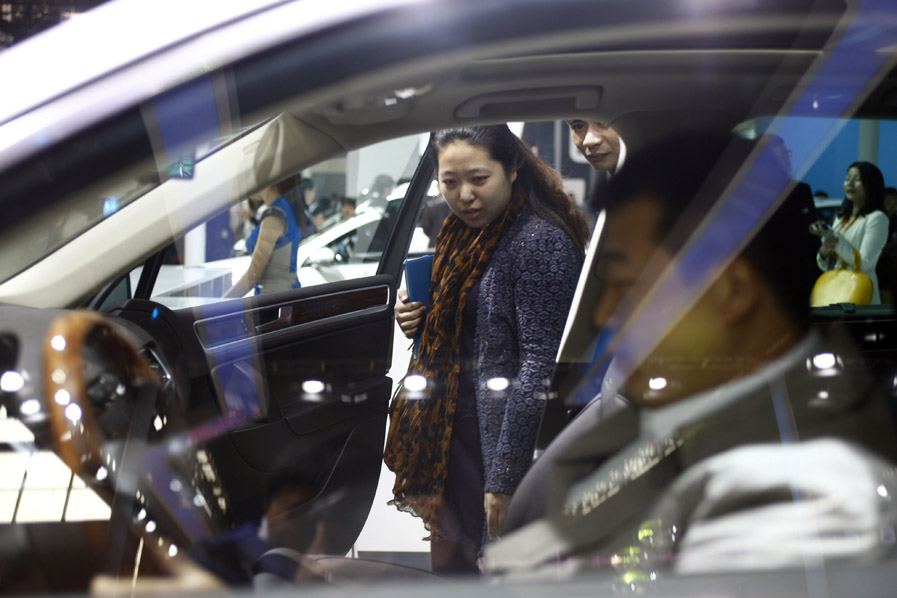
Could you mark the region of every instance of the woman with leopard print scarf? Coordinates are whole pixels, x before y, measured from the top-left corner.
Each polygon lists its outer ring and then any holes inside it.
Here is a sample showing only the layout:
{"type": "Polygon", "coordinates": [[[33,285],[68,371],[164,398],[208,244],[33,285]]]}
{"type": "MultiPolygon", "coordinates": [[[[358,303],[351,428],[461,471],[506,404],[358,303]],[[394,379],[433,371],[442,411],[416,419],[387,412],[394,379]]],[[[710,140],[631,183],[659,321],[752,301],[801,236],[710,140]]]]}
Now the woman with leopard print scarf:
{"type": "Polygon", "coordinates": [[[586,220],[563,190],[561,176],[503,125],[466,127],[435,132],[431,139],[440,190],[451,208],[436,243],[428,310],[401,291],[395,319],[409,339],[423,326],[419,349],[407,374],[424,377],[424,391],[401,388],[391,406],[385,462],[396,475],[392,505],[422,518],[430,534],[433,572],[448,574],[476,573],[484,544],[498,537],[510,497],[531,462],[536,435],[555,358],[579,274],[588,230],[586,220]]]}

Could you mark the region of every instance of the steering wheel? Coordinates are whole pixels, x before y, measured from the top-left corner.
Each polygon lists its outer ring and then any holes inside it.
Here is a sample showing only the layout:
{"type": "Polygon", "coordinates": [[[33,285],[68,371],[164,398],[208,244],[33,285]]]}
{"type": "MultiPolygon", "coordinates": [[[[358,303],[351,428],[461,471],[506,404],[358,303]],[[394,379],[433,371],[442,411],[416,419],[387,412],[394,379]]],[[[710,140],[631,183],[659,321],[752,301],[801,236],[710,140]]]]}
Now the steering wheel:
{"type": "Polygon", "coordinates": [[[51,324],[42,348],[44,369],[43,378],[53,444],[58,455],[75,473],[87,479],[104,479],[103,469],[106,465],[100,448],[108,438],[99,425],[98,419],[113,400],[127,401],[126,392],[141,384],[151,384],[158,387],[158,379],[148,364],[129,340],[108,321],[95,312],[75,311],[64,315],[51,324]],[[100,381],[107,386],[111,383],[110,396],[105,400],[98,396],[97,385],[100,381]]]}
{"type": "Polygon", "coordinates": [[[132,449],[128,434],[134,431],[132,416],[152,409],[159,390],[158,377],[125,334],[98,313],[86,311],[71,311],[56,320],[50,325],[42,347],[45,404],[49,419],[52,444],[60,459],[110,506],[112,513],[108,533],[91,537],[92,546],[112,564],[112,553],[119,547],[117,558],[123,559],[124,543],[141,541],[129,529],[131,502],[134,498],[139,459],[142,446],[137,442],[137,449],[132,449]],[[116,452],[116,445],[127,449],[116,452]]]}

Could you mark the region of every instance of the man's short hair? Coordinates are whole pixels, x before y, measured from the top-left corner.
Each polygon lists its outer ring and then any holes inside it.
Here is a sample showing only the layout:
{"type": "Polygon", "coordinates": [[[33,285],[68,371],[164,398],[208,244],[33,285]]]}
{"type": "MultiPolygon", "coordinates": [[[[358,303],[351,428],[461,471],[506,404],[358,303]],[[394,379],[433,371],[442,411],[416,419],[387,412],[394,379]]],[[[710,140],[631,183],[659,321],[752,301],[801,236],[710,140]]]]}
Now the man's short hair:
{"type": "Polygon", "coordinates": [[[348,205],[354,208],[356,207],[356,200],[352,198],[344,197],[340,199],[340,205],[343,206],[348,205]]]}
{"type": "Polygon", "coordinates": [[[750,203],[745,211],[745,218],[756,218],[758,224],[768,215],[768,220],[748,238],[739,255],[751,263],[777,296],[781,307],[797,323],[804,323],[808,313],[809,293],[815,273],[794,247],[808,234],[799,202],[781,200],[793,186],[781,164],[772,152],[761,151],[754,162],[748,158],[760,147],[757,142],[729,134],[712,132],[688,132],[676,134],[632,154],[627,160],[627,166],[594,193],[592,201],[594,209],[612,213],[615,208],[637,196],[650,196],[662,204],[663,213],[654,232],[659,244],[674,255],[681,249],[742,168],[751,167],[751,176],[740,180],[739,199],[747,198],[750,203]],[[773,214],[763,213],[763,206],[777,206],[773,214]]]}

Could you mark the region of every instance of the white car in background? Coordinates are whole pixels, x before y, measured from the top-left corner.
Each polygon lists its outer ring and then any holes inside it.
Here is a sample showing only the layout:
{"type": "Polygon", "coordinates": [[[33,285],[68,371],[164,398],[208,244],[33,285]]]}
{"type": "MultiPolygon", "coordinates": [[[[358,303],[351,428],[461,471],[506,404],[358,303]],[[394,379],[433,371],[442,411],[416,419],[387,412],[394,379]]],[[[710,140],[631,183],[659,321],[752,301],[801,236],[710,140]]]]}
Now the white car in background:
{"type": "MultiPolygon", "coordinates": [[[[362,202],[354,214],[304,238],[300,243],[297,254],[297,272],[300,283],[304,287],[371,276],[375,273],[391,229],[389,219],[394,218],[408,189],[408,183],[402,183],[388,196],[386,208],[362,202]]],[[[167,266],[169,276],[184,283],[156,296],[159,301],[165,303],[171,296],[202,296],[203,300],[219,298],[218,289],[226,289],[244,274],[252,257],[244,254],[233,258],[208,262],[200,266],[167,266]]],[[[433,252],[428,246],[429,240],[421,227],[416,226],[412,237],[408,255],[412,258],[433,252]]],[[[434,197],[439,193],[434,180],[427,197],[434,197]]]]}

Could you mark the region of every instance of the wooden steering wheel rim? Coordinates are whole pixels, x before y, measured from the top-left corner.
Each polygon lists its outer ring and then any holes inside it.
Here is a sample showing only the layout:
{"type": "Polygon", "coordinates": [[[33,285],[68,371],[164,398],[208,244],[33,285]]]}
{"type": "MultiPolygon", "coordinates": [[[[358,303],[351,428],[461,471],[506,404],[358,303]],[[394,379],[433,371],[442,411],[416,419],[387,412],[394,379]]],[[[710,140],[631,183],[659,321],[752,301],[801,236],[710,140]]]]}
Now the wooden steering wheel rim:
{"type": "Polygon", "coordinates": [[[130,341],[107,320],[95,312],[85,311],[73,311],[54,321],[49,328],[43,347],[45,402],[49,417],[53,446],[63,462],[77,474],[87,478],[94,477],[104,464],[101,452],[103,437],[87,392],[87,381],[84,377],[85,346],[88,341],[102,342],[104,356],[109,356],[112,361],[110,366],[123,376],[125,384],[140,379],[157,380],[149,365],[130,341]]]}

